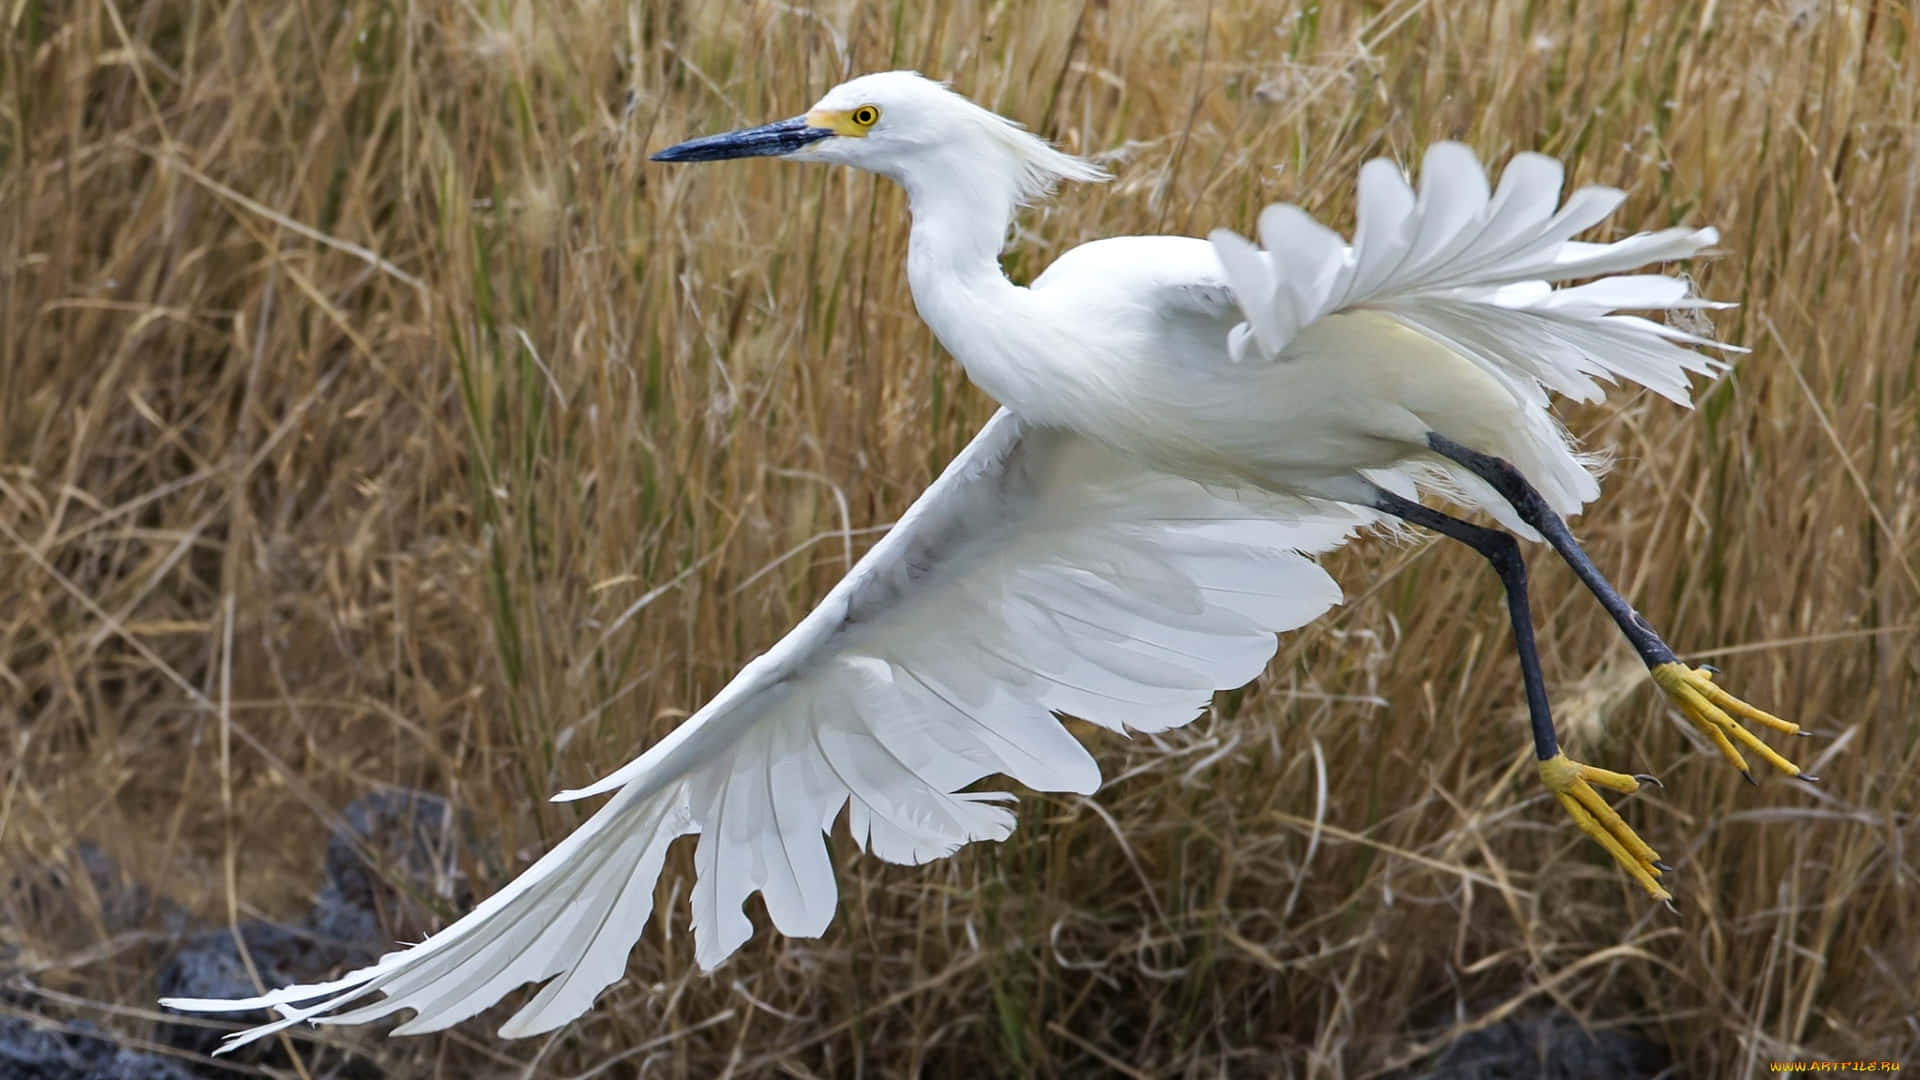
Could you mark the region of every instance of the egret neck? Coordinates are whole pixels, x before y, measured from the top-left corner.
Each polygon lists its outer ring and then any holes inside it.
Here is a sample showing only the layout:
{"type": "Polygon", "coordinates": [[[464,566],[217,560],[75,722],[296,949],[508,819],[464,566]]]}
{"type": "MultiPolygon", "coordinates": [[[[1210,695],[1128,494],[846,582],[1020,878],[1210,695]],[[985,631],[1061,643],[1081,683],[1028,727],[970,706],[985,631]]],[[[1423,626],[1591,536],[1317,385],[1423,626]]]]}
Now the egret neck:
{"type": "Polygon", "coordinates": [[[907,264],[909,284],[917,310],[941,343],[965,369],[970,379],[991,397],[1036,423],[1060,422],[1055,405],[1064,399],[1057,389],[1066,372],[1047,361],[1065,359],[1035,344],[1051,337],[1049,321],[1035,307],[1038,299],[1027,289],[1009,281],[1000,263],[1000,254],[1020,198],[1017,186],[1006,179],[1010,169],[981,169],[975,147],[957,144],[904,161],[888,174],[907,192],[912,220],[907,264]]]}

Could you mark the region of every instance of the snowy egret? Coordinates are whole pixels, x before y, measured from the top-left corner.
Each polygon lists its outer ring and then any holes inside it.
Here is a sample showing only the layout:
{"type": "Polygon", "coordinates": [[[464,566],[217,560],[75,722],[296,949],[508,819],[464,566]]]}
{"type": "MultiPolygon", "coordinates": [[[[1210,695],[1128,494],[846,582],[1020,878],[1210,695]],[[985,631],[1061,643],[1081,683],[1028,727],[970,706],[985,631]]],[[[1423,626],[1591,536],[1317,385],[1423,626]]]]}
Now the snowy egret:
{"type": "Polygon", "coordinates": [[[1540,154],[1516,155],[1493,190],[1473,153],[1453,143],[1426,152],[1417,193],[1390,161],[1363,167],[1352,245],[1293,206],[1270,206],[1258,220],[1263,249],[1237,235],[1107,238],[1068,251],[1027,288],[1009,282],[997,261],[1015,211],[1064,180],[1099,180],[1102,171],[917,74],[892,71],[842,83],[799,118],[674,145],[654,160],[687,162],[761,156],[849,165],[890,177],[906,190],[913,220],[906,266],[916,307],[947,349],[1003,409],[810,615],[668,736],[601,781],[555,798],[613,797],[551,852],[450,927],[340,979],[232,1001],[171,1000],[169,1006],[206,1012],[274,1008],[281,1018],[232,1037],[228,1049],[302,1021],[356,1023],[415,1009],[396,1034],[438,1030],[477,1013],[523,982],[548,981],[500,1031],[510,1037],[551,1030],[580,1014],[619,976],[649,914],[669,843],[698,833],[691,904],[698,963],[711,970],[752,934],[741,905],[756,890],[780,932],[821,935],[838,901],[824,836],[845,807],[853,839],[885,860],[915,864],[1011,831],[1010,794],[963,790],[996,772],[1039,790],[1093,793],[1101,779],[1093,759],[1054,714],[1147,731],[1177,726],[1263,669],[1281,632],[1308,622],[1341,597],[1312,557],[1389,516],[1467,542],[1494,565],[1505,591],[1544,785],[1652,897],[1668,901],[1660,858],[1593,790],[1632,791],[1649,779],[1576,763],[1558,749],[1535,647],[1517,536],[1548,541],[1599,599],[1677,707],[1744,773],[1743,747],[1791,775],[1800,771],[1740,723],[1799,731],[1718,688],[1708,669],[1685,666],[1584,555],[1561,519],[1598,495],[1597,481],[1549,410],[1549,393],[1595,401],[1603,380],[1633,382],[1686,405],[1689,374],[1717,371],[1712,340],[1616,311],[1712,307],[1679,279],[1627,271],[1696,254],[1716,241],[1714,229],[1666,229],[1600,245],[1571,240],[1618,208],[1621,192],[1589,186],[1561,201],[1562,167],[1540,154]],[[1424,493],[1491,516],[1500,528],[1476,525],[1418,501],[1424,493]]]}

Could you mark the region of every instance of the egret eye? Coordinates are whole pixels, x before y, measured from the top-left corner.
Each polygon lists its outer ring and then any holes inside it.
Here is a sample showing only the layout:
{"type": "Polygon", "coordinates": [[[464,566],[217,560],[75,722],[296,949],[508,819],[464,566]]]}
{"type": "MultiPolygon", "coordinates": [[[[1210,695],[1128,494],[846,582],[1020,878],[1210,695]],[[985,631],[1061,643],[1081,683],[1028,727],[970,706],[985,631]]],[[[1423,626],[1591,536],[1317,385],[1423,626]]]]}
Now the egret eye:
{"type": "Polygon", "coordinates": [[[863,105],[853,110],[850,115],[851,121],[862,128],[870,128],[877,123],[880,116],[880,112],[876,105],[863,105]]]}

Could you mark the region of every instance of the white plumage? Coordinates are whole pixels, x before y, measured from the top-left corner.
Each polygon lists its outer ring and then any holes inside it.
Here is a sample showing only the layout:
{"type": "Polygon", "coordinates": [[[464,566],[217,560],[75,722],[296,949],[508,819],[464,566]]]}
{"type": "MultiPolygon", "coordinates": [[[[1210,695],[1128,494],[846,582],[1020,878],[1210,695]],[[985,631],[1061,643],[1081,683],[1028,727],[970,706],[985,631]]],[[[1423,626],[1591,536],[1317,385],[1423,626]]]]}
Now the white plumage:
{"type": "Polygon", "coordinates": [[[1528,536],[1534,533],[1482,479],[1429,451],[1429,430],[1513,461],[1562,513],[1596,496],[1597,484],[1547,409],[1549,391],[1590,401],[1621,379],[1685,404],[1688,377],[1716,364],[1686,347],[1714,343],[1617,310],[1708,306],[1672,277],[1610,275],[1695,254],[1715,241],[1714,230],[1668,229],[1602,245],[1570,240],[1618,207],[1620,192],[1588,187],[1560,202],[1561,166],[1536,154],[1516,156],[1493,192],[1471,151],[1449,143],[1427,152],[1418,192],[1384,159],[1363,168],[1353,245],[1289,205],[1260,216],[1261,248],[1238,236],[1114,238],[1064,254],[1029,290],[1006,281],[996,257],[1015,208],[1063,178],[1095,178],[1097,171],[919,76],[891,72],[842,84],[801,120],[679,146],[662,157],[693,160],[764,153],[850,164],[891,176],[908,190],[914,217],[909,272],[918,309],[974,380],[1006,406],[808,617],[671,734],[604,780],[558,797],[612,796],[586,823],[492,897],[443,931],[340,979],[235,1001],[173,1000],[166,1005],[205,1012],[276,1008],[283,1019],[233,1036],[229,1049],[304,1020],[354,1024],[411,1008],[398,1034],[437,1030],[477,1013],[520,984],[550,980],[502,1029],[507,1037],[547,1031],[578,1015],[624,971],[673,839],[696,833],[693,922],[700,965],[716,967],[752,934],[741,905],[757,891],[781,933],[822,934],[838,902],[824,837],[844,807],[854,839],[889,862],[919,863],[1012,831],[1011,795],[960,790],[998,772],[1036,790],[1093,793],[1101,777],[1092,757],[1052,714],[1072,714],[1113,729],[1157,730],[1189,722],[1217,691],[1252,680],[1275,652],[1275,633],[1303,625],[1340,598],[1313,558],[1377,518],[1372,491],[1452,493],[1528,536]],[[880,120],[856,131],[861,106],[880,120]],[[1551,280],[1600,279],[1555,291],[1551,280]]]}

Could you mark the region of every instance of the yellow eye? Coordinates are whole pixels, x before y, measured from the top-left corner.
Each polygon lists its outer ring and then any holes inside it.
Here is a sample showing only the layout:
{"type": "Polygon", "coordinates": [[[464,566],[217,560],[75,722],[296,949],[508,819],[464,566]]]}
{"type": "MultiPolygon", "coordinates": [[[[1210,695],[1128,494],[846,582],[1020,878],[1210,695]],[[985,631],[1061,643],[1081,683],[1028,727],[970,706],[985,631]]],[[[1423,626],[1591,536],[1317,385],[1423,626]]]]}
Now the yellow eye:
{"type": "Polygon", "coordinates": [[[879,121],[880,111],[875,105],[863,105],[853,110],[850,115],[851,120],[861,128],[870,128],[879,121]]]}

